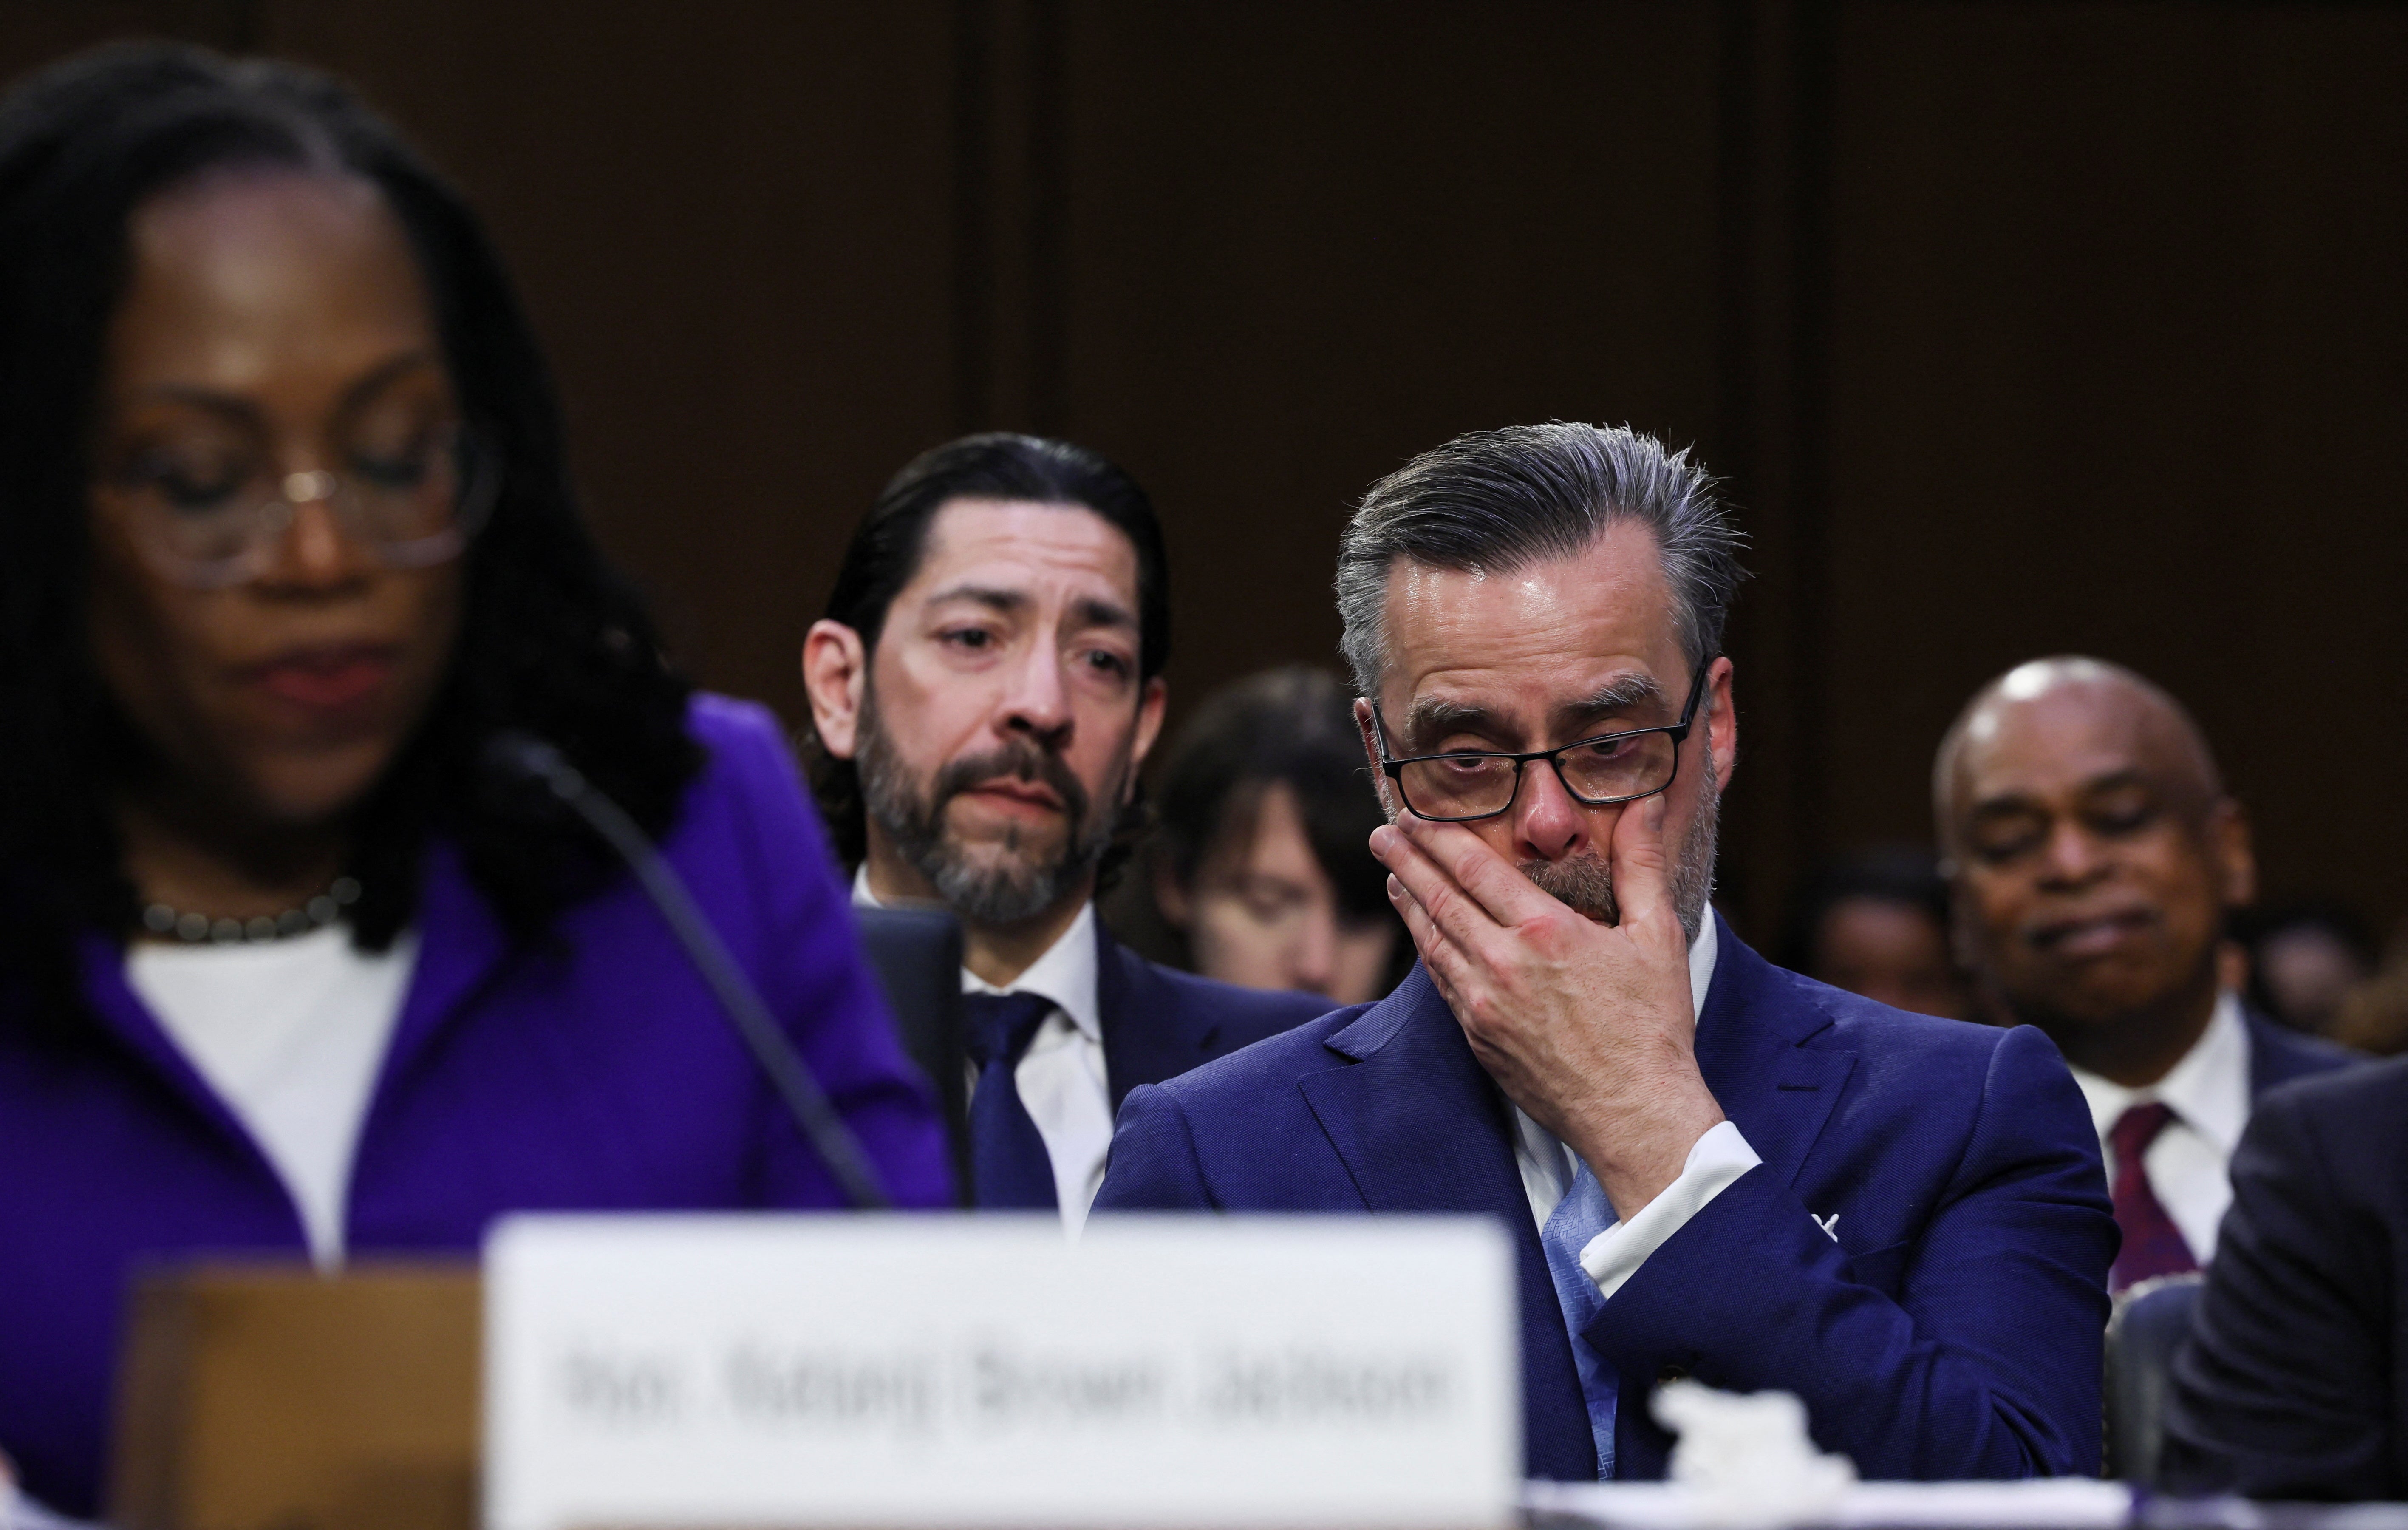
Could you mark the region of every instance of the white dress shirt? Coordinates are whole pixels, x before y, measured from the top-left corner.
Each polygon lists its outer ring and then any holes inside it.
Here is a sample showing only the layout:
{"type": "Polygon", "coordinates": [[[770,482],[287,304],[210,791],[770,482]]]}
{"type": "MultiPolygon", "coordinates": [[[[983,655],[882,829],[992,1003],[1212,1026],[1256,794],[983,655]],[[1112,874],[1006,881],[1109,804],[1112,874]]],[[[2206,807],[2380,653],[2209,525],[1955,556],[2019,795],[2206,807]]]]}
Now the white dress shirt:
{"type": "Polygon", "coordinates": [[[351,1172],[358,1138],[414,966],[417,936],[407,932],[381,954],[358,951],[346,926],[336,925],[293,938],[261,943],[192,945],[137,942],[125,962],[129,983],[207,1083],[223,1099],[280,1175],[295,1205],[316,1263],[328,1269],[341,1263],[351,1172]]]}
{"type": "Polygon", "coordinates": [[[2173,1114],[2142,1156],[2150,1188],[2202,1267],[2213,1258],[2219,1224],[2232,1199],[2228,1164],[2251,1111],[2249,1038],[2238,998],[2228,990],[2220,994],[2206,1028],[2188,1052],[2157,1083],[2134,1090],[2077,1067],[2071,1069],[2091,1110],[2111,1186],[2118,1168],[2106,1143],[2110,1132],[2128,1107],[2154,1101],[2165,1104],[2173,1114]]]}
{"type": "MultiPolygon", "coordinates": [[[[1761,1161],[1734,1122],[1726,1119],[1706,1132],[1690,1148],[1681,1176],[1627,1223],[1617,1222],[1593,1238],[1582,1251],[1581,1264],[1610,1299],[1649,1256],[1725,1189],[1761,1161]]],[[[1576,1158],[1564,1143],[1517,1106],[1513,1107],[1516,1161],[1534,1218],[1542,1231],[1577,1174],[1576,1158]]],[[[1715,918],[1710,909],[1688,952],[1694,1018],[1701,1012],[1716,964],[1718,939],[1715,918]]]]}
{"type": "MultiPolygon", "coordinates": [[[[1054,1007],[1039,1025],[1013,1075],[1021,1100],[1042,1138],[1053,1168],[1065,1231],[1077,1236],[1101,1184],[1114,1123],[1097,1002],[1097,940],[1093,902],[1084,905],[1067,931],[1007,988],[991,986],[965,967],[961,975],[964,994],[1031,993],[1051,1001],[1054,1007]]],[[[856,873],[852,893],[855,904],[883,906],[868,886],[866,864],[856,873]]],[[[970,1088],[975,1090],[978,1069],[970,1066],[970,1088]]]]}

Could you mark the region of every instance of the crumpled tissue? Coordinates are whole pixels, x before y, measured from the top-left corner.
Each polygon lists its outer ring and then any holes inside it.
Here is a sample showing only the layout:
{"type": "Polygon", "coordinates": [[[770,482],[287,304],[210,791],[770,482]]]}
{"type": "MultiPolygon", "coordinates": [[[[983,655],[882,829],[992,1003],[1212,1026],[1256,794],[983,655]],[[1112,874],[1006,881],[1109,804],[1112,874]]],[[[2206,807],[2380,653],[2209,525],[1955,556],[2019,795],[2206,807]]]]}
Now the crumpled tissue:
{"type": "Polygon", "coordinates": [[[1696,1493],[1698,1521],[1731,1530],[1756,1530],[1833,1518],[1857,1476],[1848,1457],[1819,1452],[1808,1434],[1806,1407],[1795,1394],[1778,1391],[1743,1394],[1720,1391],[1689,1379],[1667,1383],[1656,1391],[1651,1407],[1657,1422],[1679,1436],[1669,1461],[1669,1479],[1696,1493]]]}

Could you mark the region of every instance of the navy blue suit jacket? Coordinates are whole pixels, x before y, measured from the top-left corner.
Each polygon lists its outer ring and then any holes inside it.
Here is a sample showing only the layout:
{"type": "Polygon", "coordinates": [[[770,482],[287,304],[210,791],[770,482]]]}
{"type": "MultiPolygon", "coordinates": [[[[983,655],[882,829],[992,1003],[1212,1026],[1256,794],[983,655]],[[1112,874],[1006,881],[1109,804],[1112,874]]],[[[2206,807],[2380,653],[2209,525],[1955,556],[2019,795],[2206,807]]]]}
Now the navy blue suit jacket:
{"type": "MultiPolygon", "coordinates": [[[[1702,1077],[1764,1162],[1727,1188],[1645,1261],[1584,1335],[1618,1371],[1617,1475],[1662,1477],[1670,1439],[1648,1416],[1650,1387],[1679,1373],[1730,1391],[1787,1390],[1804,1398],[1813,1436],[1875,1479],[2007,1477],[2099,1470],[2105,1278],[2117,1245],[2096,1139],[2083,1099],[2052,1043],[2033,1028],[2000,1030],[1904,1014],[1769,965],[1725,927],[1696,1042],[1702,1077]]],[[[1135,1090],[1121,1113],[1098,1209],[1488,1214],[1502,1220],[1518,1246],[1526,1468],[1533,1477],[1594,1480],[1595,1451],[1570,1345],[1512,1148],[1507,1106],[1420,967],[1383,1002],[1334,1014],[1159,1088],[1135,1090]]]]}
{"type": "Polygon", "coordinates": [[[1298,992],[1246,989],[1159,965],[1122,946],[1097,920],[1097,1008],[1105,1054],[1107,1081],[1115,1112],[1134,1088],[1166,1081],[1268,1037],[1288,1031],[1331,1010],[1326,997],[1298,992]]]}

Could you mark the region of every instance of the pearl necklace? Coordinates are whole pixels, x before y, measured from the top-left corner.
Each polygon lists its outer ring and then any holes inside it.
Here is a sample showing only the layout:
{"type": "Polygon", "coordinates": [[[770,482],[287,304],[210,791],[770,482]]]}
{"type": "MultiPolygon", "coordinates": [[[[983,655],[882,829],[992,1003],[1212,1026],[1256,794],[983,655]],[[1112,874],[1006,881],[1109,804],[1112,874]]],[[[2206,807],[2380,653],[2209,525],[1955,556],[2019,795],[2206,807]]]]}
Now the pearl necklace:
{"type": "Polygon", "coordinates": [[[246,921],[179,910],[163,902],[150,902],[142,913],[145,929],[161,937],[170,936],[188,944],[226,944],[271,942],[306,934],[332,924],[362,895],[361,883],[348,875],[336,878],[324,891],[277,916],[258,916],[246,921]]]}

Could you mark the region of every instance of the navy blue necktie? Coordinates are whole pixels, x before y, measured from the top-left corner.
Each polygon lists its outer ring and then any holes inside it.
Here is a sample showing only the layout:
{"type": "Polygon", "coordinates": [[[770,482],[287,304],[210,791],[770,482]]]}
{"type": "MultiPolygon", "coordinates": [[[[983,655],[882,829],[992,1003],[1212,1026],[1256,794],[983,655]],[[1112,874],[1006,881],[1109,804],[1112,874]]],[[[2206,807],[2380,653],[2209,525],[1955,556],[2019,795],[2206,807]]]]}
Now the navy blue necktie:
{"type": "Polygon", "coordinates": [[[1000,995],[974,993],[963,997],[968,1049],[980,1069],[969,1114],[976,1205],[984,1208],[1059,1209],[1052,1162],[1040,1134],[1019,1094],[1014,1072],[1040,1025],[1056,1006],[1042,995],[1021,993],[1000,995]]]}

